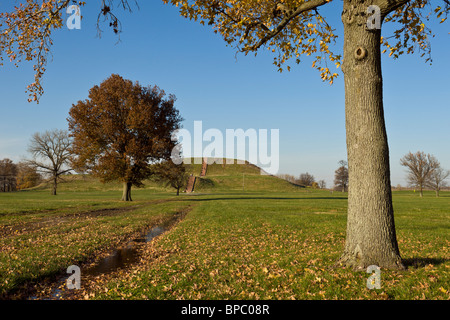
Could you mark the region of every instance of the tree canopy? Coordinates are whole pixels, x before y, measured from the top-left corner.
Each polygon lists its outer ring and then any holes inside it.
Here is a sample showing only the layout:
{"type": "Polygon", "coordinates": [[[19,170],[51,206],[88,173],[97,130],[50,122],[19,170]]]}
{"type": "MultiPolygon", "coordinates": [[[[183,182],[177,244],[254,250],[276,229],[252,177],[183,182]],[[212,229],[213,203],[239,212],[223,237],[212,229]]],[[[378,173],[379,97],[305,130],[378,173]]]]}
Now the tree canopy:
{"type": "MultiPolygon", "coordinates": [[[[312,66],[318,70],[322,79],[332,83],[339,73],[330,68],[334,64],[337,68],[343,64],[342,55],[333,52],[331,46],[338,36],[333,28],[319,10],[333,0],[257,0],[227,1],[207,0],[163,0],[164,3],[169,3],[178,7],[182,16],[212,26],[215,32],[221,34],[226,42],[240,52],[249,53],[264,47],[274,53],[274,63],[280,71],[291,68],[291,62],[300,63],[304,55],[313,57],[312,66]]],[[[68,5],[73,4],[84,6],[86,1],[62,0],[25,0],[17,4],[11,12],[0,12],[0,66],[6,57],[17,66],[22,60],[34,62],[35,80],[26,88],[30,96],[29,101],[38,101],[44,92],[41,80],[46,70],[48,55],[53,44],[52,35],[54,31],[64,27],[62,16],[68,5]]],[[[366,24],[367,20],[373,16],[372,12],[365,11],[370,4],[380,8],[380,21],[395,23],[394,33],[382,38],[383,51],[396,58],[405,53],[419,52],[427,61],[431,61],[430,50],[430,39],[434,36],[430,26],[430,20],[433,16],[441,23],[445,22],[450,9],[450,0],[444,0],[431,3],[431,0],[375,0],[365,4],[364,13],[358,12],[356,2],[351,9],[342,11],[342,19],[349,21],[363,19],[357,23],[366,24]]],[[[133,6],[139,8],[138,1],[118,0],[102,0],[97,21],[97,30],[101,33],[100,24],[104,21],[117,34],[121,32],[122,26],[115,12],[118,8],[131,12],[133,6]]]]}

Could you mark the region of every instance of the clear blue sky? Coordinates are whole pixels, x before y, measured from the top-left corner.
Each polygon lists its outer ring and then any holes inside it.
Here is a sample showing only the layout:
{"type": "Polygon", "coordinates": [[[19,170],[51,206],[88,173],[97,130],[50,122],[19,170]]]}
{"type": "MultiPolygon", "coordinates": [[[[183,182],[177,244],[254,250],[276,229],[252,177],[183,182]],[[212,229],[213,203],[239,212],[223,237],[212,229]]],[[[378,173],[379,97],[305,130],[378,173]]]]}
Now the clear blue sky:
{"type": "MultiPolygon", "coordinates": [[[[124,26],[120,41],[106,25],[102,25],[104,32],[101,38],[96,37],[96,22],[100,1],[91,1],[83,10],[82,30],[62,29],[54,34],[53,60],[49,62],[43,83],[45,91],[39,105],[27,102],[26,86],[33,81],[32,63],[22,63],[18,69],[7,63],[0,70],[0,158],[8,157],[16,161],[27,156],[26,150],[31,134],[55,128],[66,129],[68,112],[72,104],[87,97],[89,89],[114,73],[145,85],[157,85],[168,93],[175,94],[178,99],[176,105],[184,119],[183,127],[191,131],[195,120],[203,120],[203,129],[217,128],[225,133],[225,129],[280,129],[280,172],[296,175],[307,171],[319,179],[326,179],[328,187],[332,186],[334,173],[339,161],[346,158],[344,111],[344,88],[342,75],[332,86],[321,81],[318,72],[311,68],[311,60],[305,59],[301,65],[293,65],[290,72],[279,73],[272,63],[273,56],[263,51],[257,57],[238,54],[208,27],[180,17],[177,8],[153,0],[140,2],[140,10],[135,9],[133,14],[117,11],[124,26]]],[[[408,152],[421,150],[435,155],[444,168],[450,169],[450,92],[448,75],[450,70],[450,46],[449,23],[435,26],[437,35],[432,41],[433,65],[427,64],[417,55],[402,56],[398,61],[383,56],[384,98],[386,122],[390,148],[392,183],[405,185],[405,171],[399,164],[399,159],[408,152]]],[[[341,37],[333,50],[342,52],[341,2],[336,1],[321,11],[341,37]]],[[[5,5],[0,5],[0,10],[4,11],[5,5]]]]}

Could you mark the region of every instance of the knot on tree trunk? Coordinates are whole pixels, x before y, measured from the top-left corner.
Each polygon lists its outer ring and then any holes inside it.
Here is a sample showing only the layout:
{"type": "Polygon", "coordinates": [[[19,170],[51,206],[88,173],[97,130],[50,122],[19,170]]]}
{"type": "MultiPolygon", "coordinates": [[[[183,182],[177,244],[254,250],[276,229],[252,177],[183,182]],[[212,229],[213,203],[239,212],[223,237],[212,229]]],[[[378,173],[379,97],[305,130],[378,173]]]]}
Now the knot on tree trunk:
{"type": "Polygon", "coordinates": [[[352,5],[352,8],[348,10],[346,9],[344,9],[341,16],[342,18],[343,23],[350,25],[354,22],[354,16],[353,11],[354,7],[352,5]]]}
{"type": "Polygon", "coordinates": [[[356,60],[363,60],[367,55],[367,50],[364,48],[360,46],[354,52],[354,56],[356,60]]]}

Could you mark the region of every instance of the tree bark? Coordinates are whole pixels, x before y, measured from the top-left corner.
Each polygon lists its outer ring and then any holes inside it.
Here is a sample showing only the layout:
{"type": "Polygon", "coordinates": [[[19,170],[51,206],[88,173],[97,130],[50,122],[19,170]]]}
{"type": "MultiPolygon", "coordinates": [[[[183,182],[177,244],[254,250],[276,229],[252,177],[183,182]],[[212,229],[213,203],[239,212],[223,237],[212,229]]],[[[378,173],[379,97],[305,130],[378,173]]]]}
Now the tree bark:
{"type": "Polygon", "coordinates": [[[344,60],[343,67],[345,86],[345,109],[349,179],[348,188],[348,203],[347,234],[344,252],[339,261],[343,265],[350,266],[356,269],[364,269],[371,265],[376,265],[383,268],[394,269],[403,269],[397,242],[395,229],[391,190],[388,143],[384,120],[380,45],[381,29],[369,30],[366,26],[368,1],[352,2],[345,0],[342,18],[344,25],[344,60]]]}
{"type": "Polygon", "coordinates": [[[53,178],[53,184],[52,193],[50,194],[54,195],[57,195],[57,178],[55,175],[53,178]]]}
{"type": "Polygon", "coordinates": [[[123,182],[123,188],[122,201],[132,201],[131,195],[131,191],[132,183],[130,182],[123,182]]]}

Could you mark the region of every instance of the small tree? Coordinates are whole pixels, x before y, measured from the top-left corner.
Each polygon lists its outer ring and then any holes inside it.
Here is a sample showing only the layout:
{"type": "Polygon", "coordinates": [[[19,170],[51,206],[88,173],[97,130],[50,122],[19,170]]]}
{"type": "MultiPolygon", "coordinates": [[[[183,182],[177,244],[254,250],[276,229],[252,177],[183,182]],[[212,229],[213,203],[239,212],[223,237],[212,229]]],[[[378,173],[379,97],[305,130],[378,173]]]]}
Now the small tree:
{"type": "Polygon", "coordinates": [[[423,197],[423,189],[429,181],[434,170],[438,168],[440,165],[438,161],[434,156],[426,153],[419,151],[415,153],[410,152],[403,157],[400,161],[401,165],[406,167],[408,173],[407,180],[411,186],[419,188],[420,193],[420,197],[423,197]]]}
{"type": "Polygon", "coordinates": [[[319,180],[318,183],[319,188],[321,189],[325,189],[326,187],[326,181],[324,180],[319,180]]]}
{"type": "Polygon", "coordinates": [[[315,177],[307,172],[305,173],[300,174],[299,178],[297,182],[299,184],[305,186],[312,186],[312,185],[315,181],[315,177]]]}
{"type": "Polygon", "coordinates": [[[46,131],[43,133],[36,133],[32,136],[28,151],[34,159],[25,161],[27,165],[33,167],[38,172],[40,172],[47,176],[49,181],[52,181],[53,187],[51,192],[52,196],[57,194],[57,186],[62,175],[63,175],[73,170],[69,167],[71,158],[70,148],[71,146],[71,140],[67,131],[55,129],[51,131],[46,131]]]}
{"type": "Polygon", "coordinates": [[[426,183],[427,187],[429,187],[436,191],[436,197],[439,197],[439,193],[442,188],[446,186],[447,186],[447,184],[445,180],[450,176],[450,172],[449,170],[445,170],[441,167],[439,166],[431,173],[429,178],[427,182],[426,183]]]}
{"type": "Polygon", "coordinates": [[[141,182],[151,176],[150,163],[170,158],[171,152],[175,145],[171,138],[174,131],[179,128],[181,119],[178,110],[174,108],[175,96],[171,95],[165,100],[165,93],[156,86],[152,87],[145,87],[126,79],[114,74],[97,86],[89,90],[89,98],[72,106],[68,120],[70,133],[74,138],[72,150],[76,156],[73,162],[75,169],[89,171],[103,182],[118,180],[123,183],[122,201],[131,201],[131,188],[133,186],[140,187],[144,184],[141,182]]]}
{"type": "Polygon", "coordinates": [[[156,181],[161,182],[165,184],[165,186],[169,186],[177,190],[177,197],[179,194],[180,190],[186,187],[190,175],[186,170],[185,166],[182,164],[177,165],[170,161],[166,161],[152,166],[152,170],[154,171],[156,181]]]}
{"type": "Polygon", "coordinates": [[[342,193],[346,191],[348,187],[349,177],[347,165],[347,161],[342,160],[338,162],[340,166],[335,172],[335,178],[334,180],[335,188],[342,190],[342,193]]]}

